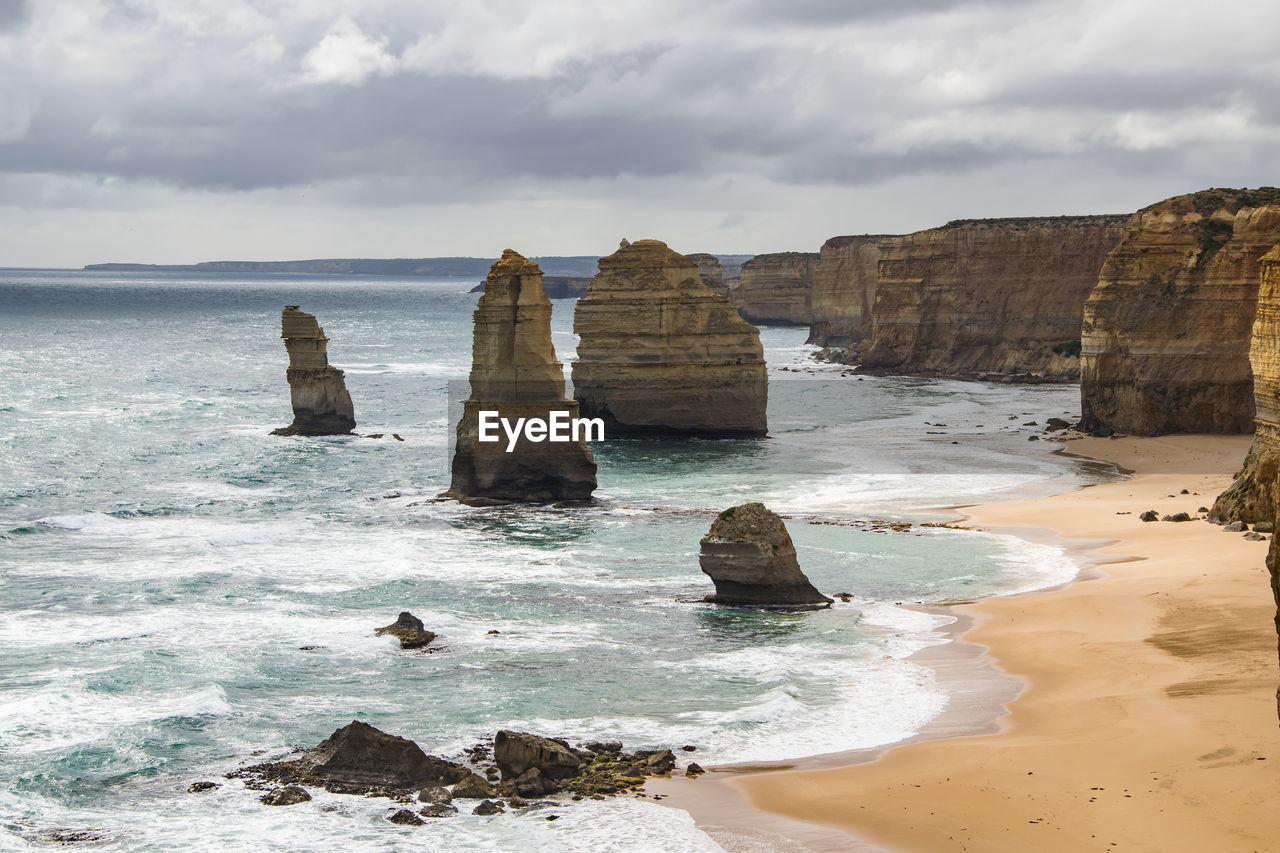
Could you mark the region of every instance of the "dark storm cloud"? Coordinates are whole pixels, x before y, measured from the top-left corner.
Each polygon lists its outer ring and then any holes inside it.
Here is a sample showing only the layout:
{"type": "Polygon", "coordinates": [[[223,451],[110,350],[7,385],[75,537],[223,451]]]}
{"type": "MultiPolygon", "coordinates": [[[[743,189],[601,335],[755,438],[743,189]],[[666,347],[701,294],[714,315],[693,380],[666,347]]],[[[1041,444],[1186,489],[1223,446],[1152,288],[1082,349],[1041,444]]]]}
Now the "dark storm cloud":
{"type": "Polygon", "coordinates": [[[28,7],[27,0],[0,0],[0,31],[11,29],[20,25],[26,21],[28,16],[28,7]]]}

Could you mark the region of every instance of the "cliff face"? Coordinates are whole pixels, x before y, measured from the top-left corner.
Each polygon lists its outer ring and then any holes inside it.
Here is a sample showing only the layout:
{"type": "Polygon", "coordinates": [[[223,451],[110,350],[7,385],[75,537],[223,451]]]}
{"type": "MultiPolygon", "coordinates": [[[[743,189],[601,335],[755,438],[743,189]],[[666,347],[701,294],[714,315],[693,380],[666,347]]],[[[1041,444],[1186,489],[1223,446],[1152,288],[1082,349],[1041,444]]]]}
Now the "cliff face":
{"type": "Polygon", "coordinates": [[[574,330],[581,337],[572,373],[575,394],[585,416],[604,418],[608,437],[650,437],[672,435],[715,437],[759,437],[766,434],[767,375],[758,331],[741,318],[725,296],[711,292],[700,280],[696,264],[656,240],[639,240],[598,261],[601,270],[576,308],[574,330]]]}
{"type": "Polygon", "coordinates": [[[826,347],[853,347],[870,338],[873,330],[873,310],[876,294],[879,263],[884,245],[897,238],[887,235],[835,236],[822,245],[814,270],[811,294],[811,326],[808,343],[826,347]]]}
{"type": "Polygon", "coordinates": [[[1079,341],[1083,301],[1095,284],[1104,258],[1124,233],[1124,216],[1080,216],[962,221],[880,242],[872,334],[860,363],[865,371],[976,378],[1007,377],[1024,381],[1070,381],[1079,375],[1075,341],[1079,341]]]}
{"type": "Polygon", "coordinates": [[[550,419],[552,412],[565,412],[568,419],[580,416],[576,402],[566,399],[562,364],[556,359],[550,336],[551,303],[541,288],[541,272],[537,265],[508,248],[491,269],[474,315],[473,360],[470,377],[471,393],[457,427],[451,487],[444,495],[472,503],[503,502],[546,502],[589,499],[596,486],[596,464],[582,434],[576,441],[532,441],[523,432],[512,451],[501,428],[498,441],[480,441],[479,412],[492,411],[513,423],[519,418],[550,419]]]}
{"type": "Polygon", "coordinates": [[[721,261],[716,256],[705,253],[694,253],[685,256],[697,265],[701,281],[713,292],[724,295],[728,295],[728,287],[724,280],[724,271],[721,261]]]}
{"type": "Polygon", "coordinates": [[[274,435],[302,435],[307,436],[349,434],[356,426],[352,401],[345,384],[343,371],[329,365],[327,359],[327,338],[313,315],[301,311],[298,306],[286,306],[282,312],[282,335],[289,358],[286,377],[289,384],[294,420],[290,425],[273,431],[274,435]]]}
{"type": "Polygon", "coordinates": [[[752,323],[767,324],[808,325],[812,319],[811,303],[814,269],[819,256],[814,253],[787,252],[759,255],[742,264],[740,281],[729,291],[730,299],[744,319],[752,323]]]}
{"type": "Polygon", "coordinates": [[[1083,424],[1086,428],[1149,435],[1171,432],[1243,433],[1253,429],[1254,400],[1249,351],[1259,287],[1259,258],[1280,240],[1280,193],[1242,190],[1210,190],[1165,200],[1133,214],[1125,239],[1108,257],[1084,311],[1081,389],[1083,424]]]}
{"type": "MultiPolygon", "coordinates": [[[[1280,475],[1280,334],[1280,244],[1260,259],[1260,278],[1255,317],[1252,329],[1249,356],[1253,380],[1253,396],[1255,411],[1255,431],[1253,443],[1242,470],[1230,488],[1217,499],[1209,515],[1210,520],[1222,522],[1241,521],[1252,523],[1272,520],[1276,514],[1277,503],[1274,494],[1280,475]]],[[[1274,545],[1267,566],[1274,567],[1274,545]]],[[[1273,583],[1276,576],[1273,567],[1273,583]]]]}

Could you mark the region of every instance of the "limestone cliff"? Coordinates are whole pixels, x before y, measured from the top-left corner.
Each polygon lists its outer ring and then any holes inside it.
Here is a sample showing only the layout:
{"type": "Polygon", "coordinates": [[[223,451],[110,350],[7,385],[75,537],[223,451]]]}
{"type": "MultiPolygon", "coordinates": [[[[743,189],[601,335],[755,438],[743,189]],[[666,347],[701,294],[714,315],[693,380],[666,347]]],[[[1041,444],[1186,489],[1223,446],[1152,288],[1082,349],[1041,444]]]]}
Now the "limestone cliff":
{"type": "Polygon", "coordinates": [[[1105,255],[1123,236],[1125,216],[1080,216],[956,221],[941,227],[881,241],[871,338],[864,347],[860,364],[868,372],[1040,381],[1070,381],[1078,375],[1077,351],[1084,300],[1095,284],[1105,255]]]}
{"type": "Polygon", "coordinates": [[[1172,432],[1243,433],[1253,429],[1254,400],[1249,351],[1259,286],[1259,258],[1280,240],[1280,191],[1211,190],[1170,198],[1133,214],[1124,240],[1111,252],[1084,307],[1081,390],[1083,425],[1087,429],[1151,435],[1172,432]]]}
{"type": "Polygon", "coordinates": [[[873,316],[880,256],[886,243],[898,238],[888,235],[835,236],[822,245],[814,270],[811,297],[811,325],[808,343],[826,347],[855,347],[872,336],[873,316]]]}
{"type": "Polygon", "coordinates": [[[741,280],[729,291],[730,299],[744,319],[754,324],[808,325],[812,320],[811,302],[814,268],[819,257],[817,253],[785,252],[759,255],[742,264],[741,280]]]}
{"type": "Polygon", "coordinates": [[[346,388],[343,371],[329,365],[327,359],[327,338],[313,315],[301,311],[298,306],[286,306],[282,312],[282,335],[289,358],[286,376],[289,385],[294,419],[290,425],[273,431],[273,435],[301,435],[305,436],[349,434],[356,426],[352,400],[346,388]]]}
{"type": "Polygon", "coordinates": [[[724,280],[724,271],[722,263],[716,256],[705,253],[693,253],[685,256],[697,265],[702,282],[712,291],[724,295],[728,295],[728,287],[724,280]]]}
{"type": "MultiPolygon", "coordinates": [[[[1273,494],[1280,478],[1280,329],[1280,244],[1261,258],[1260,278],[1255,317],[1252,328],[1249,356],[1253,381],[1253,396],[1255,411],[1255,432],[1252,446],[1241,471],[1230,488],[1217,499],[1209,515],[1210,520],[1220,522],[1242,521],[1252,523],[1274,520],[1277,505],[1273,494]]],[[[1274,563],[1269,556],[1269,567],[1274,563]]]]}
{"type": "Polygon", "coordinates": [[[541,272],[537,265],[508,248],[490,270],[474,316],[473,359],[470,380],[471,392],[457,426],[451,485],[445,496],[472,503],[505,502],[546,502],[589,499],[596,486],[596,465],[583,436],[571,442],[533,441],[523,432],[511,452],[504,434],[499,441],[480,441],[479,412],[495,410],[500,418],[550,418],[552,411],[565,412],[569,418],[579,417],[578,404],[566,398],[562,365],[556,358],[550,335],[551,303],[541,288],[541,272]]]}
{"type": "Polygon", "coordinates": [[[782,519],[760,503],[749,503],[730,508],[719,515],[701,542],[699,561],[702,571],[710,576],[717,592],[706,600],[720,604],[766,606],[826,606],[833,601],[819,593],[799,567],[795,549],[782,519]]]}
{"type": "Polygon", "coordinates": [[[710,290],[700,281],[697,265],[659,240],[639,240],[598,261],[601,270],[576,308],[574,328],[581,338],[572,374],[575,395],[585,416],[604,418],[607,437],[691,436],[743,438],[766,435],[767,375],[758,331],[740,317],[727,298],[710,290]]]}

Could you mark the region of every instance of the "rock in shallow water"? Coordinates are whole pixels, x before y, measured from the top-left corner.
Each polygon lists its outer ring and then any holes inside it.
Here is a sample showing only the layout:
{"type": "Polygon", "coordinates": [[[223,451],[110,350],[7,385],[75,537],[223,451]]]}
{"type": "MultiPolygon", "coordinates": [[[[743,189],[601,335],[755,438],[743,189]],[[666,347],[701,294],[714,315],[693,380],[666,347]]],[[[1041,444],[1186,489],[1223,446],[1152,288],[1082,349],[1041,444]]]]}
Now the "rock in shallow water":
{"type": "Polygon", "coordinates": [[[287,806],[309,801],[313,798],[304,788],[292,785],[274,789],[261,797],[260,801],[269,806],[287,806]]]}
{"type": "Polygon", "coordinates": [[[424,647],[431,643],[438,635],[426,630],[423,623],[409,612],[405,611],[400,613],[396,621],[389,625],[376,629],[375,634],[380,636],[388,634],[398,638],[402,649],[408,650],[424,647]]]}
{"type": "Polygon", "coordinates": [[[748,503],[728,509],[721,513],[701,542],[700,567],[715,583],[716,593],[706,599],[717,604],[767,606],[827,606],[833,601],[817,591],[799,567],[794,546],[781,518],[760,503],[748,503]]]}
{"type": "Polygon", "coordinates": [[[300,435],[305,436],[350,434],[356,425],[352,401],[346,388],[343,371],[329,365],[327,358],[327,338],[313,315],[301,311],[298,306],[286,306],[282,312],[282,334],[289,357],[289,365],[286,376],[290,389],[294,420],[290,425],[273,431],[273,435],[300,435]]]}

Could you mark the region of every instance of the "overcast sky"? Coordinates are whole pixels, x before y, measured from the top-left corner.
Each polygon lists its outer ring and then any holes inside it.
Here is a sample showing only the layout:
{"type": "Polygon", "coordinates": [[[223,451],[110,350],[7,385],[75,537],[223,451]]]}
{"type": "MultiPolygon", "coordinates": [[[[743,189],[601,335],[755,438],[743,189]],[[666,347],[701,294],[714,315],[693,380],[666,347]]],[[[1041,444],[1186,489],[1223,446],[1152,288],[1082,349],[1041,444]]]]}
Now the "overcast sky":
{"type": "Polygon", "coordinates": [[[700,0],[449,0],[0,0],[0,265],[71,266],[113,260],[156,262],[327,257],[496,256],[505,246],[529,254],[608,254],[621,238],[658,237],[684,252],[813,251],[834,234],[914,231],[961,217],[1126,212],[1174,194],[1211,186],[1280,185],[1280,12],[1272,0],[1051,0],[1037,3],[1014,0],[700,0]]]}

